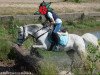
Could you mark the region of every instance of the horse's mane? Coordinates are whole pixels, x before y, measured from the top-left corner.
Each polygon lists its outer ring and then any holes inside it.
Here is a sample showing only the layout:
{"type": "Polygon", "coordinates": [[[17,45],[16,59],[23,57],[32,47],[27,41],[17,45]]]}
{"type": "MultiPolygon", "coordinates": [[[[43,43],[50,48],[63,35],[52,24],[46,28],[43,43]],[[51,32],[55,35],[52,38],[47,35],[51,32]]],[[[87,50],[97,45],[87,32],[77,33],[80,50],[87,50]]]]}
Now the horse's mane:
{"type": "Polygon", "coordinates": [[[44,26],[41,24],[28,24],[24,26],[30,27],[31,26],[36,28],[40,28],[44,26]]]}
{"type": "Polygon", "coordinates": [[[43,27],[42,24],[27,24],[29,25],[25,25],[23,26],[27,27],[31,29],[32,28],[39,29],[43,27]]]}

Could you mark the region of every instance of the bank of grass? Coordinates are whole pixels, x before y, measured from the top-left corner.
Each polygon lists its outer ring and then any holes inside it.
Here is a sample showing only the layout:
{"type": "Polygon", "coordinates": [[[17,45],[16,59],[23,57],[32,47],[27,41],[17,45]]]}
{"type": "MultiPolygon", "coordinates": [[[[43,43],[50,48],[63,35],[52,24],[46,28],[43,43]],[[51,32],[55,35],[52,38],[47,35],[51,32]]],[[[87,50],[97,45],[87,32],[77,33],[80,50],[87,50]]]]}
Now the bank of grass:
{"type": "MultiPolygon", "coordinates": [[[[17,26],[25,25],[25,22],[27,21],[25,21],[10,20],[6,21],[0,21],[0,60],[6,61],[7,59],[8,61],[8,55],[11,49],[11,44],[12,46],[13,42],[16,42],[18,29],[17,26]]],[[[41,63],[41,67],[42,67],[40,70],[41,74],[44,75],[57,75],[57,72],[62,69],[63,70],[65,70],[67,68],[66,61],[68,61],[66,58],[66,53],[64,52],[53,52],[43,51],[39,50],[40,54],[42,54],[45,59],[45,62],[41,63]]],[[[85,21],[73,22],[65,22],[64,21],[63,26],[68,28],[68,30],[72,31],[84,29],[84,30],[87,29],[94,29],[94,27],[99,27],[100,23],[100,22],[96,22],[95,20],[83,20],[85,21]]],[[[33,44],[32,39],[33,38],[29,39],[25,42],[24,46],[27,48],[29,48],[31,44],[32,45],[33,44]]],[[[27,24],[34,23],[38,23],[36,22],[31,21],[27,22],[27,24]]],[[[13,58],[13,55],[12,56],[13,58]]],[[[91,72],[92,74],[92,71],[91,72]]]]}
{"type": "MultiPolygon", "coordinates": [[[[64,4],[66,3],[62,4],[64,3],[55,3],[55,2],[51,4],[54,6],[50,6],[58,13],[63,13],[70,12],[68,13],[79,12],[92,12],[90,11],[95,12],[97,11],[98,13],[100,10],[100,8],[95,8],[95,5],[97,7],[95,4],[94,7],[90,6],[91,3],[91,6],[94,2],[94,4],[97,3],[97,4],[100,3],[100,0],[64,0],[68,2],[68,3],[64,4]],[[82,4],[82,5],[78,3],[84,3],[85,1],[86,5],[82,4]],[[78,7],[77,8],[77,10],[75,10],[76,8],[75,8],[73,8],[74,6],[73,5],[75,5],[75,7],[78,7]],[[72,9],[69,5],[72,4],[72,7],[72,9]],[[57,5],[60,5],[58,8],[57,5]],[[77,2],[78,4],[79,5],[76,4],[77,2]],[[87,7],[84,7],[85,6],[87,7]]],[[[38,9],[39,3],[34,4],[36,3],[23,3],[25,2],[19,3],[21,2],[17,3],[16,0],[13,4],[13,2],[9,3],[10,2],[6,3],[8,2],[4,3],[1,3],[0,10],[0,15],[19,15],[19,14],[23,15],[34,14],[34,11],[35,13],[38,9]]]]}
{"type": "MultiPolygon", "coordinates": [[[[4,57],[3,56],[2,57],[3,53],[7,53],[3,55],[6,57],[8,55],[6,55],[9,51],[10,47],[12,44],[12,42],[16,42],[18,29],[17,26],[25,25],[26,23],[27,22],[27,24],[33,23],[37,23],[37,21],[34,22],[34,21],[24,21],[12,20],[13,19],[6,21],[0,21],[0,45],[1,43],[0,48],[0,52],[1,50],[0,54],[1,52],[0,58],[4,57]],[[6,50],[3,50],[4,49],[6,50]]],[[[81,32],[82,30],[82,32],[86,30],[94,30],[96,28],[100,27],[100,21],[96,22],[95,20],[83,20],[85,21],[71,22],[65,22],[63,23],[63,27],[67,28],[69,32],[73,33],[74,31],[74,33],[78,31],[81,32]]],[[[30,42],[33,40],[32,39],[33,38],[29,39],[25,42],[25,45],[28,49],[28,46],[32,44],[34,42],[30,42]]]]}
{"type": "Polygon", "coordinates": [[[48,61],[44,61],[40,64],[41,66],[39,70],[40,74],[43,75],[58,75],[57,66],[56,64],[51,61],[52,62],[48,61]]]}
{"type": "Polygon", "coordinates": [[[36,8],[31,8],[19,7],[0,7],[0,11],[1,9],[0,14],[1,15],[18,15],[16,14],[22,15],[35,14],[33,12],[37,11],[36,10],[36,8]]]}
{"type": "Polygon", "coordinates": [[[94,45],[89,44],[87,48],[88,55],[87,59],[88,63],[86,67],[74,68],[73,69],[74,74],[77,75],[82,75],[80,74],[87,75],[99,75],[100,73],[100,68],[97,67],[100,67],[100,63],[99,65],[100,61],[99,63],[100,59],[100,52],[94,47],[92,46],[94,45]]]}
{"type": "Polygon", "coordinates": [[[39,52],[43,57],[44,58],[41,64],[40,63],[40,67],[39,71],[41,74],[42,75],[58,75],[58,73],[64,70],[67,70],[68,64],[67,66],[67,62],[70,62],[67,55],[66,56],[66,52],[62,51],[58,52],[52,51],[38,50],[39,52]]]}
{"type": "Polygon", "coordinates": [[[96,21],[92,19],[87,19],[89,20],[77,21],[72,22],[74,21],[63,22],[63,27],[67,29],[69,33],[77,33],[75,34],[79,33],[77,34],[82,34],[87,32],[98,31],[100,30],[100,21],[96,21]]]}
{"type": "MultiPolygon", "coordinates": [[[[64,51],[58,52],[50,52],[42,50],[38,50],[43,57],[44,57],[44,61],[40,64],[40,69],[39,70],[42,75],[58,75],[58,73],[64,70],[67,71],[68,69],[68,64],[67,66],[68,63],[67,62],[69,61],[68,57],[64,51]]],[[[82,75],[80,74],[85,75],[99,75],[100,74],[99,70],[100,71],[99,65],[100,66],[99,62],[100,58],[100,53],[97,49],[92,46],[94,45],[89,44],[87,48],[87,51],[89,55],[88,54],[87,61],[88,61],[87,66],[80,66],[82,67],[73,66],[72,71],[75,75],[82,75]]]]}
{"type": "Polygon", "coordinates": [[[10,45],[9,42],[10,44],[9,39],[10,41],[7,30],[5,29],[3,25],[0,25],[0,59],[3,60],[1,59],[5,60],[7,57],[7,52],[8,54],[10,49],[10,45]]]}
{"type": "MultiPolygon", "coordinates": [[[[17,42],[18,30],[17,26],[25,25],[25,21],[23,22],[22,22],[15,20],[9,19],[11,20],[4,21],[0,20],[0,60],[6,61],[7,59],[8,61],[8,55],[10,51],[12,48],[12,44],[17,42]]],[[[33,41],[33,39],[29,39],[25,42],[24,46],[27,48],[30,48],[28,47],[34,43],[30,41],[33,41]]],[[[33,23],[32,21],[31,23],[33,23]]],[[[35,21],[34,23],[36,23],[35,21]]],[[[12,56],[13,56],[13,55],[12,54],[12,56]]]]}

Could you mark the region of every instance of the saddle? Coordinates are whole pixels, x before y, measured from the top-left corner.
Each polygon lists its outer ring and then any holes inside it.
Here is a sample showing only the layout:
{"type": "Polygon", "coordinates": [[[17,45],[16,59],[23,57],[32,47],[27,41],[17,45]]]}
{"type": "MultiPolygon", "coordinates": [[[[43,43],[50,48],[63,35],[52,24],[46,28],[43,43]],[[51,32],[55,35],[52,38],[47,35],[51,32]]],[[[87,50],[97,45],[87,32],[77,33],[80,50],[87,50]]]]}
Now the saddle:
{"type": "Polygon", "coordinates": [[[52,36],[52,32],[51,32],[48,34],[48,39],[50,43],[56,42],[57,45],[65,46],[68,43],[68,32],[58,32],[57,35],[54,36],[52,36]],[[56,41],[58,39],[58,42],[56,41]],[[56,37],[56,38],[55,37],[56,37]],[[55,39],[54,38],[55,38],[55,39]]]}

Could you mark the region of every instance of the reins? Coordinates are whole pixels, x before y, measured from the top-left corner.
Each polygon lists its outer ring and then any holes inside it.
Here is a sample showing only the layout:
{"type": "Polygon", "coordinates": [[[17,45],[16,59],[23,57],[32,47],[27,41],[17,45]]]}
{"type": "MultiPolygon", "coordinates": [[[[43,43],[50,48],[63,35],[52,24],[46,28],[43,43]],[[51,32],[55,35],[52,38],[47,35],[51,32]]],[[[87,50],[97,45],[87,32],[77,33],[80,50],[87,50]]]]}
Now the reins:
{"type": "Polygon", "coordinates": [[[37,31],[33,33],[33,35],[37,33],[39,31],[49,26],[45,26],[44,28],[44,26],[38,30],[37,31]]]}
{"type": "MultiPolygon", "coordinates": [[[[52,29],[49,28],[48,30],[39,36],[38,37],[32,36],[37,40],[42,36],[48,32],[48,31],[52,29]]],[[[45,26],[43,27],[35,32],[34,31],[33,35],[40,31],[41,30],[50,26],[45,26]]]]}
{"type": "Polygon", "coordinates": [[[36,38],[37,41],[38,39],[39,38],[48,32],[50,29],[47,30],[47,31],[36,38]]]}

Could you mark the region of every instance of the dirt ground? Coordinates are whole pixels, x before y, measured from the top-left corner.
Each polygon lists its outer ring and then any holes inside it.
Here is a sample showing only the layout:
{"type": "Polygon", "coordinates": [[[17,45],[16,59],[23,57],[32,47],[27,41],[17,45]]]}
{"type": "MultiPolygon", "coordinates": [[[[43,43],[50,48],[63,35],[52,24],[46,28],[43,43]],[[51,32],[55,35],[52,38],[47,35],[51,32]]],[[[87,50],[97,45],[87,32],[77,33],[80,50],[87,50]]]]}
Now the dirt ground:
{"type": "MultiPolygon", "coordinates": [[[[39,3],[35,2],[33,1],[35,0],[0,0],[0,15],[9,15],[24,14],[32,14],[37,10],[38,10],[39,3]]],[[[74,3],[68,2],[55,2],[57,3],[52,3],[51,6],[55,11],[59,13],[72,12],[100,12],[100,2],[96,2],[82,3],[76,3],[72,2],[74,3]]]]}

